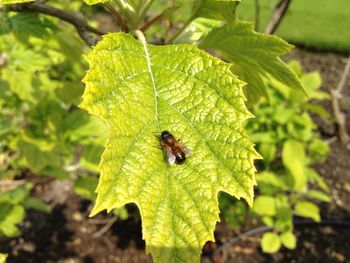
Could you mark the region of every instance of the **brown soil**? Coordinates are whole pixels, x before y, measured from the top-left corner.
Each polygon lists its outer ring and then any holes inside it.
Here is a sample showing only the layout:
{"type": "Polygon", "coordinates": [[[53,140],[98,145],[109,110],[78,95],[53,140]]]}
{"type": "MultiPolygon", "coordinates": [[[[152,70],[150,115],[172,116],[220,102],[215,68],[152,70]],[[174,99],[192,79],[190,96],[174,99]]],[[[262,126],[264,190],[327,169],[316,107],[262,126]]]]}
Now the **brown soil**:
{"type": "MultiPolygon", "coordinates": [[[[145,244],[141,237],[141,227],[138,213],[136,208],[132,206],[128,208],[131,215],[130,219],[114,221],[113,217],[103,214],[89,220],[88,213],[91,208],[91,203],[74,194],[70,182],[61,182],[51,181],[35,186],[35,195],[47,202],[54,208],[51,214],[29,211],[26,220],[20,225],[23,235],[14,239],[0,239],[0,252],[9,253],[8,262],[33,262],[37,263],[46,262],[152,262],[151,256],[145,256],[145,244]],[[104,227],[110,223],[113,225],[103,233],[104,227]]],[[[210,253],[219,245],[236,235],[225,223],[219,223],[215,232],[217,243],[208,243],[204,249],[203,262],[339,262],[346,262],[350,260],[350,228],[335,226],[297,226],[298,245],[296,249],[292,251],[284,249],[273,255],[262,254],[259,244],[259,236],[248,238],[213,258],[210,253]]],[[[338,140],[331,139],[335,136],[335,129],[332,123],[316,119],[324,138],[332,140],[330,156],[324,164],[317,166],[317,169],[331,187],[334,203],[326,205],[322,204],[322,218],[326,220],[345,220],[350,221],[350,154],[338,140]]],[[[300,61],[306,71],[320,70],[323,80],[323,89],[333,88],[337,85],[346,62],[346,57],[329,53],[318,53],[302,50],[296,50],[286,59],[295,58],[300,61]]],[[[350,80],[343,91],[346,97],[342,102],[343,109],[347,111],[348,125],[350,125],[349,114],[350,80]]],[[[331,112],[330,103],[326,102],[325,106],[331,112]]]]}

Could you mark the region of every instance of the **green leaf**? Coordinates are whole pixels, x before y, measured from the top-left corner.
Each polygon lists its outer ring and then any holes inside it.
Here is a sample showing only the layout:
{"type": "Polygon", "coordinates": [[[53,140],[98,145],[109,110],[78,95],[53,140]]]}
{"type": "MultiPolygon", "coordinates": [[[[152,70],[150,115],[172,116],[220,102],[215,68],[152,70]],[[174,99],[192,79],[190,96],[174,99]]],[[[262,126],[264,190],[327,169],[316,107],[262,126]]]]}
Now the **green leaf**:
{"type": "Polygon", "coordinates": [[[98,183],[98,179],[96,177],[90,176],[82,176],[77,180],[75,181],[74,185],[74,189],[76,193],[83,197],[92,201],[93,201],[96,199],[96,195],[94,191],[95,190],[98,183]]]}
{"type": "Polygon", "coordinates": [[[259,152],[262,156],[263,158],[263,162],[266,164],[268,164],[274,160],[276,155],[276,145],[274,144],[266,143],[262,143],[259,147],[259,152]]]}
{"type": "Polygon", "coordinates": [[[281,242],[278,235],[274,233],[270,232],[268,232],[263,235],[261,243],[263,252],[266,253],[273,253],[277,252],[280,248],[281,246],[281,242]]]}
{"type": "Polygon", "coordinates": [[[293,232],[288,231],[280,235],[280,239],[282,243],[286,248],[291,249],[295,249],[296,247],[296,238],[293,232]]]}
{"type": "Polygon", "coordinates": [[[318,115],[318,116],[322,118],[327,119],[330,117],[330,114],[323,106],[310,103],[307,103],[303,105],[303,108],[318,115]]]}
{"type": "Polygon", "coordinates": [[[255,199],[253,207],[253,211],[257,214],[267,216],[274,216],[276,213],[276,207],[275,200],[273,197],[269,196],[259,196],[255,198],[255,199]]]}
{"type": "Polygon", "coordinates": [[[28,184],[23,185],[11,190],[4,192],[0,192],[0,203],[6,203],[14,205],[16,205],[22,202],[27,198],[30,193],[31,187],[32,189],[32,184],[26,183],[28,184]]]}
{"type": "Polygon", "coordinates": [[[58,30],[58,27],[51,21],[43,16],[36,13],[17,13],[13,15],[8,15],[5,13],[2,19],[6,19],[7,29],[0,31],[2,33],[13,32],[16,38],[22,41],[27,41],[28,37],[33,36],[37,38],[42,38],[58,30]]]}
{"type": "Polygon", "coordinates": [[[29,197],[25,199],[22,204],[23,204],[24,207],[28,209],[29,208],[39,211],[47,213],[49,213],[51,212],[51,208],[48,205],[37,198],[33,197],[29,197]]]}
{"type": "Polygon", "coordinates": [[[275,197],[276,201],[276,210],[277,214],[276,215],[275,228],[280,231],[284,232],[287,231],[292,230],[293,226],[292,219],[293,218],[292,209],[290,205],[290,201],[289,200],[285,194],[280,194],[275,197]]]}
{"type": "Polygon", "coordinates": [[[306,201],[300,201],[302,202],[298,202],[295,207],[295,211],[296,215],[301,216],[306,218],[310,218],[317,222],[321,221],[320,220],[320,217],[319,208],[314,204],[310,202],[306,201]]]}
{"type": "Polygon", "coordinates": [[[285,189],[286,187],[285,183],[284,182],[281,178],[281,177],[276,174],[272,173],[274,172],[265,171],[257,174],[257,181],[259,186],[262,186],[259,184],[264,184],[273,186],[280,189],[285,189]]]}
{"type": "Polygon", "coordinates": [[[276,36],[262,34],[254,32],[252,23],[237,20],[220,28],[215,29],[205,37],[200,45],[201,48],[213,48],[223,53],[228,59],[234,63],[233,70],[241,79],[248,83],[245,90],[248,97],[250,96],[256,100],[256,96],[266,94],[263,79],[266,77],[273,78],[293,89],[303,90],[300,80],[279,57],[289,52],[292,46],[276,36]]]}
{"type": "Polygon", "coordinates": [[[238,198],[243,198],[252,206],[253,186],[255,184],[253,160],[259,157],[242,128],[242,122],[252,115],[245,108],[241,81],[231,73],[229,65],[190,45],[155,46],[146,44],[142,36],[140,41],[125,33],[112,33],[105,36],[87,57],[91,67],[84,79],[86,86],[81,107],[106,121],[109,126],[109,139],[100,164],[101,175],[97,189],[98,197],[91,216],[105,209],[111,210],[132,202],[139,207],[142,219],[143,237],[146,241],[147,252],[151,252],[156,262],[198,262],[202,247],[207,240],[214,240],[213,231],[219,218],[217,196],[219,191],[224,191],[238,198]],[[164,158],[161,150],[154,147],[160,144],[155,136],[164,130],[168,130],[193,152],[183,165],[170,166],[164,158]]]}
{"type": "Polygon", "coordinates": [[[331,200],[332,200],[330,196],[323,192],[315,190],[310,190],[309,192],[308,190],[307,196],[314,199],[319,200],[326,202],[331,202],[331,200]]]}
{"type": "Polygon", "coordinates": [[[268,216],[262,216],[262,218],[261,218],[264,224],[268,226],[273,227],[274,223],[274,221],[272,217],[268,216]]]}
{"type": "Polygon", "coordinates": [[[0,206],[0,232],[4,234],[5,236],[10,237],[14,237],[20,235],[20,231],[19,230],[16,226],[16,224],[20,223],[25,217],[25,210],[23,206],[19,205],[15,205],[13,206],[4,213],[3,212],[4,205],[0,206]]]}
{"type": "Polygon", "coordinates": [[[289,171],[292,174],[294,182],[294,189],[298,191],[302,191],[306,188],[307,178],[305,174],[305,150],[303,144],[297,141],[293,140],[286,140],[283,146],[282,155],[282,161],[284,165],[289,171]]]}
{"type": "Polygon", "coordinates": [[[306,175],[309,180],[313,182],[317,183],[318,186],[324,191],[328,193],[330,192],[330,190],[328,186],[321,176],[318,174],[316,170],[308,168],[307,170],[306,168],[306,175]]]}
{"type": "Polygon", "coordinates": [[[235,11],[237,6],[240,2],[240,0],[198,0],[194,1],[194,12],[193,17],[200,17],[212,19],[232,21],[235,17],[235,11]]]}
{"type": "Polygon", "coordinates": [[[84,0],[85,3],[89,5],[92,5],[100,3],[104,3],[109,1],[111,0],[84,0]]]}
{"type": "Polygon", "coordinates": [[[327,142],[321,140],[316,138],[315,140],[314,138],[308,147],[309,158],[311,159],[312,163],[320,163],[324,162],[327,156],[330,152],[329,146],[327,142]]]}
{"type": "Polygon", "coordinates": [[[207,35],[215,28],[220,26],[221,22],[217,20],[210,19],[204,18],[197,18],[192,21],[180,35],[175,38],[174,43],[197,43],[201,40],[200,39],[207,35]]]}
{"type": "Polygon", "coordinates": [[[31,2],[34,0],[0,0],[0,4],[9,4],[22,3],[27,2],[31,2]]]}

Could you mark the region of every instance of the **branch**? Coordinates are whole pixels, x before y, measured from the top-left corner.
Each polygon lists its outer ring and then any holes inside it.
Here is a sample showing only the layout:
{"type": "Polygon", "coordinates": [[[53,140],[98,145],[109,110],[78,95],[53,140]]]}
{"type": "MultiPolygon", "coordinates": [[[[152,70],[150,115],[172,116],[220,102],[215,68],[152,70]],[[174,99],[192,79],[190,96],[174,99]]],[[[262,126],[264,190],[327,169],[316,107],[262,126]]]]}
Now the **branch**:
{"type": "Polygon", "coordinates": [[[89,33],[93,33],[99,36],[103,35],[104,33],[95,28],[94,28],[87,24],[85,20],[76,14],[64,11],[48,5],[43,4],[39,2],[30,2],[32,3],[17,4],[7,5],[6,7],[8,11],[21,12],[36,12],[44,14],[61,19],[62,20],[73,25],[76,29],[81,38],[90,46],[95,45],[99,38],[100,37],[92,37],[89,33]]]}
{"type": "Polygon", "coordinates": [[[340,104],[339,102],[342,98],[343,97],[341,93],[346,83],[346,81],[350,71],[350,55],[344,70],[340,81],[336,89],[332,89],[330,90],[332,103],[334,114],[338,128],[339,136],[341,142],[349,148],[349,145],[350,139],[348,132],[347,134],[346,116],[341,110],[340,104]]]}
{"type": "Polygon", "coordinates": [[[266,27],[265,32],[267,34],[273,34],[276,30],[280,24],[286,13],[291,2],[291,0],[280,0],[278,4],[275,7],[271,18],[266,27]]]}
{"type": "Polygon", "coordinates": [[[150,27],[158,21],[163,17],[164,13],[162,13],[158,15],[144,24],[140,29],[143,33],[144,32],[150,27]]]}
{"type": "Polygon", "coordinates": [[[109,3],[103,3],[104,7],[109,11],[118,22],[122,31],[127,32],[129,31],[125,21],[119,12],[109,3]]]}

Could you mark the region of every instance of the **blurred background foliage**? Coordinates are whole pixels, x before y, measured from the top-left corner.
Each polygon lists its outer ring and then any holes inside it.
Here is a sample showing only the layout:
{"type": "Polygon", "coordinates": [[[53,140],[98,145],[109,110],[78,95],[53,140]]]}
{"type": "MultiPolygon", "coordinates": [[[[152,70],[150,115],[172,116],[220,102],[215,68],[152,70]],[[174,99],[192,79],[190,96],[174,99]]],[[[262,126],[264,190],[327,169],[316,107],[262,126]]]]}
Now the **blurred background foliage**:
{"type": "MultiPolygon", "coordinates": [[[[98,164],[106,142],[107,128],[103,122],[78,108],[84,88],[81,82],[87,68],[83,55],[88,49],[77,35],[74,28],[51,17],[30,13],[13,13],[1,12],[0,17],[0,128],[0,234],[11,238],[20,235],[18,225],[25,217],[26,209],[30,208],[49,213],[51,209],[47,204],[31,196],[31,189],[36,186],[30,182],[31,176],[48,176],[54,180],[70,180],[74,186],[76,193],[91,201],[95,200],[95,190],[98,180],[98,164]]],[[[301,80],[304,88],[309,93],[309,98],[300,91],[291,92],[290,88],[272,79],[263,78],[264,88],[267,92],[265,98],[250,108],[256,118],[247,121],[246,128],[264,159],[257,163],[258,175],[257,195],[254,206],[251,210],[242,202],[234,200],[224,193],[220,198],[221,217],[233,228],[250,229],[255,219],[274,228],[273,232],[266,233],[262,240],[263,251],[271,253],[278,251],[282,245],[291,249],[295,248],[296,239],[293,233],[293,219],[297,216],[320,221],[318,202],[330,202],[329,188],[311,165],[323,162],[329,153],[328,144],[323,141],[310,114],[315,114],[325,119],[330,120],[329,114],[320,104],[314,104],[314,100],[328,100],[330,95],[320,90],[321,78],[317,72],[304,72],[297,60],[288,64],[301,80]]],[[[310,46],[344,51],[350,49],[349,35],[350,7],[348,1],[306,1],[296,0],[277,33],[288,40],[310,46]],[[335,16],[326,5],[337,5],[343,14],[335,16]],[[316,18],[323,15],[329,18],[320,20],[316,18]]],[[[156,43],[163,41],[191,14],[187,6],[180,9],[173,8],[169,1],[156,1],[150,12],[156,14],[166,9],[171,20],[155,24],[146,35],[156,43]]],[[[174,42],[195,42],[219,24],[211,20],[201,18],[196,20],[193,30],[183,31],[174,42]]],[[[48,1],[49,4],[67,10],[84,12],[92,24],[98,25],[95,19],[102,7],[88,7],[78,0],[48,1]]],[[[237,11],[238,17],[254,21],[254,0],[243,0],[237,11]]],[[[264,28],[276,1],[261,0],[260,29],[264,28]]],[[[113,212],[121,218],[127,218],[127,211],[123,208],[113,212]]]]}

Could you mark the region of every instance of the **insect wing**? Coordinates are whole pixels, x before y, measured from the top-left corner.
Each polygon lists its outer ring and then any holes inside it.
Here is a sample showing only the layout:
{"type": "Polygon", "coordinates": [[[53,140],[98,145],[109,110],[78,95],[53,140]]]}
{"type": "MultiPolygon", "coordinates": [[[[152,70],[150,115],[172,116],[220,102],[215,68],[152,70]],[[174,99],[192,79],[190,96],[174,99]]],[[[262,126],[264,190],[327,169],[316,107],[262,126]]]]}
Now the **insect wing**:
{"type": "Polygon", "coordinates": [[[187,146],[182,145],[182,148],[184,152],[187,156],[191,156],[192,154],[191,150],[186,147],[187,146]]]}
{"type": "Polygon", "coordinates": [[[170,165],[174,165],[176,160],[176,157],[173,152],[171,148],[172,147],[167,146],[163,148],[165,148],[165,153],[168,161],[170,165]]]}

